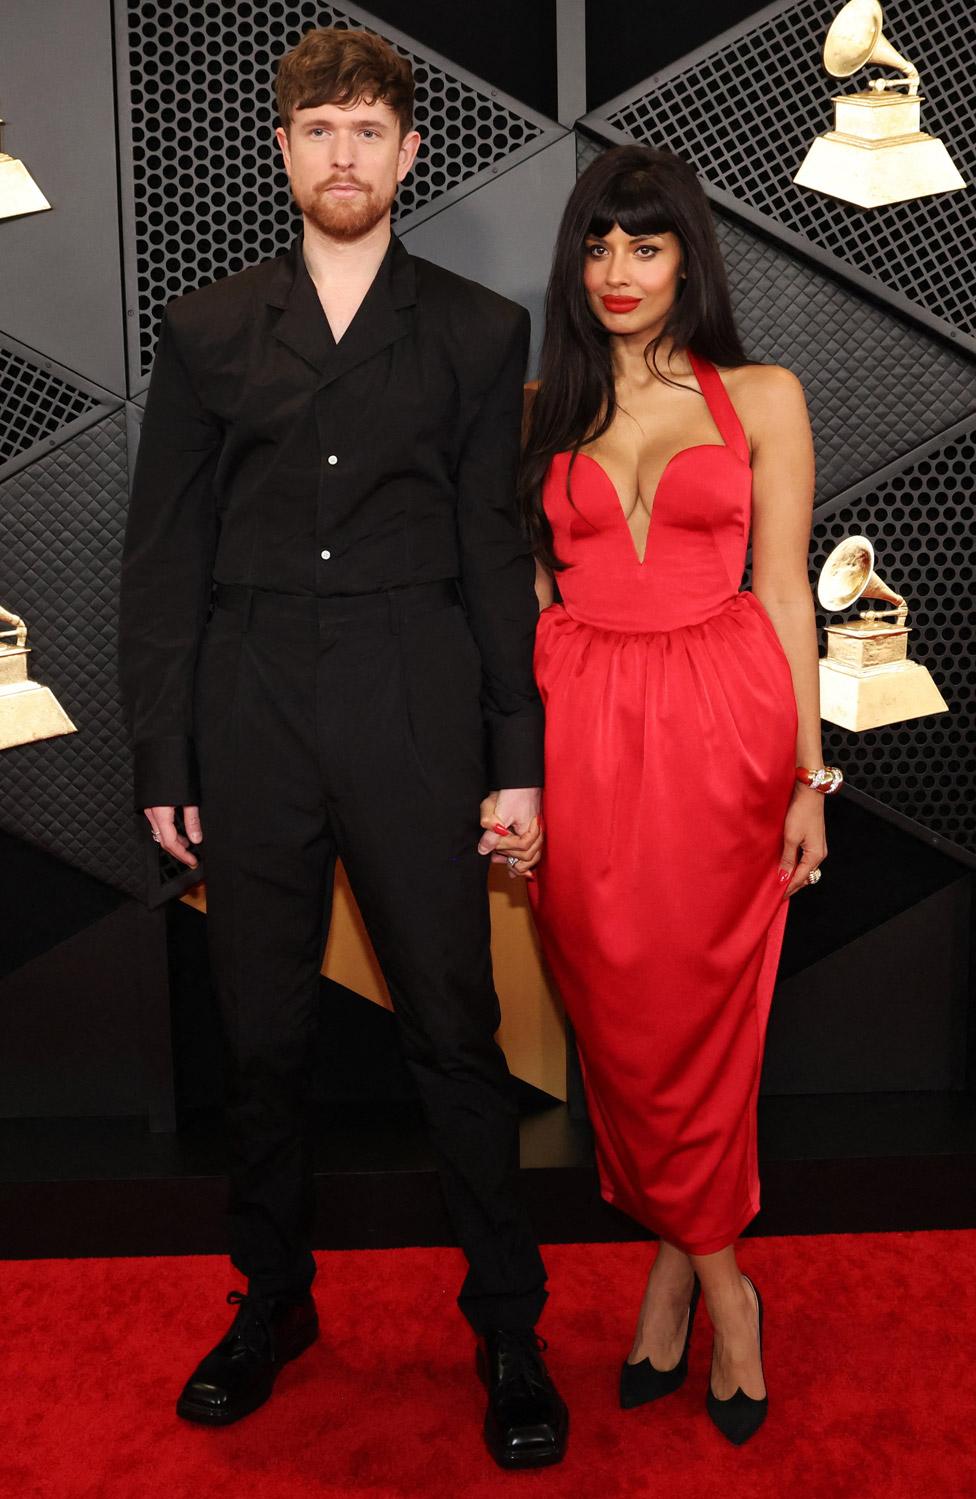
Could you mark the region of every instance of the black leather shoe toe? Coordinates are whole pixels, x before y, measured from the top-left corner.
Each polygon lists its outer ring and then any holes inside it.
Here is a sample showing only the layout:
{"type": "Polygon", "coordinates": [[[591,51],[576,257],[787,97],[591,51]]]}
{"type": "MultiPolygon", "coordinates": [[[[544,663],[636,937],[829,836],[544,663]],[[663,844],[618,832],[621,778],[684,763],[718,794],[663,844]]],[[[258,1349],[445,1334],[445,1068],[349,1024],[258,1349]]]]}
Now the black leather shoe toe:
{"type": "Polygon", "coordinates": [[[504,1468],[538,1467],[559,1462],[565,1453],[568,1431],[568,1412],[551,1379],[541,1356],[547,1344],[530,1329],[491,1331],[478,1349],[478,1372],[488,1390],[488,1404],[485,1417],[484,1434],[489,1451],[497,1463],[504,1468]]]}
{"type": "Polygon", "coordinates": [[[309,1295],[299,1302],[264,1302],[232,1291],[226,1299],[239,1308],[233,1324],[221,1341],[203,1359],[186,1384],[176,1404],[177,1414],[184,1419],[208,1425],[228,1425],[251,1413],[269,1398],[281,1367],[304,1351],[318,1337],[318,1320],[313,1298],[309,1295]]]}

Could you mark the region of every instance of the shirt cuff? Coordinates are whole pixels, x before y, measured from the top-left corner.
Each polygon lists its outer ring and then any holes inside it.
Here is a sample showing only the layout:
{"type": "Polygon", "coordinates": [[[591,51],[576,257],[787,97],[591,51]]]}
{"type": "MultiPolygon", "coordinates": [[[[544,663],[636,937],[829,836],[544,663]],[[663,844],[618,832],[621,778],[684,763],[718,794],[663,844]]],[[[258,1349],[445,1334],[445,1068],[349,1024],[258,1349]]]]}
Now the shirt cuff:
{"type": "Polygon", "coordinates": [[[175,806],[198,805],[200,800],[199,780],[193,741],[188,735],[160,736],[134,745],[134,801],[136,809],[140,811],[152,806],[175,806]]]}
{"type": "Polygon", "coordinates": [[[544,718],[541,706],[535,709],[509,716],[491,715],[488,720],[488,749],[490,785],[492,789],[540,787],[544,784],[544,718]]]}

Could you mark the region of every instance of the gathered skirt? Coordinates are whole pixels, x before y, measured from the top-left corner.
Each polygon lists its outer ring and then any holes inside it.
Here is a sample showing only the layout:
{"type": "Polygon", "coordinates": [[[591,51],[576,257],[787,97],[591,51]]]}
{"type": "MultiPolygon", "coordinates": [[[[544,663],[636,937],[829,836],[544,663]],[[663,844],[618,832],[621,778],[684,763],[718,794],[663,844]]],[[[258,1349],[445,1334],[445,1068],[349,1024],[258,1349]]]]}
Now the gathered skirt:
{"type": "Polygon", "coordinates": [[[753,594],[743,591],[706,621],[667,631],[615,632],[581,623],[557,603],[540,615],[534,664],[546,711],[545,849],[530,894],[543,950],[576,1032],[603,1196],[664,1239],[689,1253],[709,1254],[733,1242],[759,1209],[756,1109],[767,1022],[788,907],[779,878],[784,824],[794,785],[797,714],[789,664],[768,615],[753,594]]]}

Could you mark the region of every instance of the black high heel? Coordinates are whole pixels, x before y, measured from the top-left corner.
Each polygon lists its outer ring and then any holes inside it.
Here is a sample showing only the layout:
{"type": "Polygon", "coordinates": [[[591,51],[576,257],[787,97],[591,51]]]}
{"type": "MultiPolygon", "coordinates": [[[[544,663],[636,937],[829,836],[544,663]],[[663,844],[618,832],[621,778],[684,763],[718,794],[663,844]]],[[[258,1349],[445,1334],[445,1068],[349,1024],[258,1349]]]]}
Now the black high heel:
{"type": "Polygon", "coordinates": [[[658,1370],[647,1357],[635,1364],[625,1361],[622,1366],[620,1377],[620,1408],[631,1409],[676,1391],[683,1383],[688,1373],[688,1354],[696,1310],[701,1290],[700,1282],[696,1274],[689,1306],[688,1321],[685,1339],[680,1359],[673,1369],[665,1371],[658,1370]]]}
{"type": "MultiPolygon", "coordinates": [[[[710,1375],[706,1403],[708,1414],[719,1431],[733,1444],[742,1445],[753,1436],[765,1420],[768,1409],[768,1394],[760,1399],[748,1397],[740,1387],[729,1399],[720,1400],[713,1394],[710,1375]]],[[[762,1363],[763,1304],[758,1289],[748,1277],[743,1276],[755,1293],[758,1310],[759,1348],[761,1369],[762,1363]]]]}

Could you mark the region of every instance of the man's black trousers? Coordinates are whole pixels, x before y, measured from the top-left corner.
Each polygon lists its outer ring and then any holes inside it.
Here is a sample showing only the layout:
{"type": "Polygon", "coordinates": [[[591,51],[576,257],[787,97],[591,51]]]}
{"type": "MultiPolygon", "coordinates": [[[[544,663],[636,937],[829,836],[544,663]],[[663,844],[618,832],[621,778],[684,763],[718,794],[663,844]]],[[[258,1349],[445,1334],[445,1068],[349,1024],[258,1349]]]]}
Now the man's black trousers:
{"type": "Polygon", "coordinates": [[[194,713],[200,766],[210,953],[230,1053],[231,1257],[258,1295],[299,1295],[312,1283],[312,1184],[306,1122],[321,962],[329,921],[335,859],[341,857],[391,992],[402,1043],[439,1157],[448,1209],[470,1266],[458,1302],[475,1330],[533,1325],[545,1300],[545,1272],[531,1228],[517,1195],[517,1116],[507,1064],[493,1036],[500,1021],[490,962],[486,857],[477,854],[479,803],[486,789],[480,696],[481,664],[455,584],[446,581],[358,597],[294,597],[220,584],[197,664],[194,713]]]}

